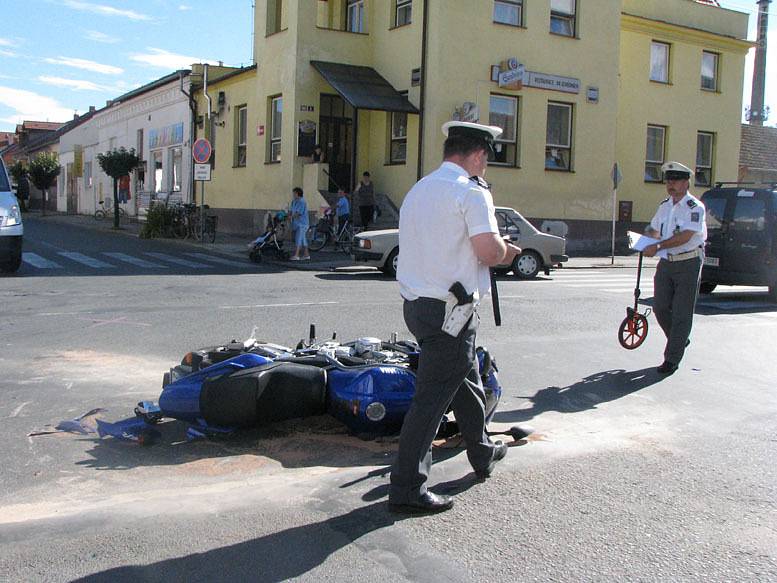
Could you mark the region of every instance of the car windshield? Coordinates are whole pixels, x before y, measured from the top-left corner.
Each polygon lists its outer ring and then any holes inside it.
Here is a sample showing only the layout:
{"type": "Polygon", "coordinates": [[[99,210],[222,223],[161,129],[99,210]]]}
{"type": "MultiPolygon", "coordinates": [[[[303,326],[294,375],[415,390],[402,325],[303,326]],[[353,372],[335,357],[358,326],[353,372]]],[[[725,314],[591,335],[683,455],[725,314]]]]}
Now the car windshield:
{"type": "Polygon", "coordinates": [[[5,191],[10,191],[10,187],[7,176],[4,166],[0,164],[0,192],[5,191]]]}
{"type": "Polygon", "coordinates": [[[497,220],[501,231],[507,226],[517,226],[520,232],[526,232],[527,234],[531,232],[538,232],[536,228],[530,223],[519,213],[513,209],[505,209],[497,208],[496,211],[497,220]]]}

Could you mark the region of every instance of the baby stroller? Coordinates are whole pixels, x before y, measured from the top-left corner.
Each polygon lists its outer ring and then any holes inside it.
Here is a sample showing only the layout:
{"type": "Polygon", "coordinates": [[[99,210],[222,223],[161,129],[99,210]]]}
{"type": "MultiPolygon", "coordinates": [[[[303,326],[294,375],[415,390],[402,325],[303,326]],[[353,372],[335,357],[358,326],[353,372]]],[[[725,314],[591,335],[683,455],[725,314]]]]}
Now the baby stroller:
{"type": "Polygon", "coordinates": [[[288,216],[286,211],[280,210],[268,216],[265,233],[257,238],[248,245],[249,249],[249,258],[254,262],[261,262],[263,254],[268,254],[280,260],[288,260],[290,254],[283,247],[283,243],[282,238],[285,231],[285,222],[288,216]]]}

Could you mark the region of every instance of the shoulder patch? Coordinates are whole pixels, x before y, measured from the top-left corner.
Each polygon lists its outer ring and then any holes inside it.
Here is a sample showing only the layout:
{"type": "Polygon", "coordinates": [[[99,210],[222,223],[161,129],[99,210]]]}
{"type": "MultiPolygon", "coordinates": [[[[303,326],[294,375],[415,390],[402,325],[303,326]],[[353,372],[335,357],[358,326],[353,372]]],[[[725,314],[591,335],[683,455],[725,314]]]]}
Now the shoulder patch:
{"type": "Polygon", "coordinates": [[[694,200],[690,199],[687,202],[688,207],[690,208],[694,208],[698,205],[697,204],[694,200]]]}
{"type": "Polygon", "coordinates": [[[488,182],[487,182],[481,177],[476,175],[470,177],[470,180],[474,182],[480,186],[481,187],[487,190],[490,190],[491,186],[488,182]]]}

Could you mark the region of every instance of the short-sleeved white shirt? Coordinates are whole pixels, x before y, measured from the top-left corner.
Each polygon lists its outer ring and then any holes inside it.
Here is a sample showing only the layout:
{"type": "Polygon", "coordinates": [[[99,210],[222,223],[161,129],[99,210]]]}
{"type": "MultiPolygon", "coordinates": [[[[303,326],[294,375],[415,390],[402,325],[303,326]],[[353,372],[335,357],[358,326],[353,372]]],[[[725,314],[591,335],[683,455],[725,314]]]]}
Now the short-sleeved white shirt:
{"type": "Polygon", "coordinates": [[[671,255],[687,252],[703,246],[707,236],[707,230],[705,218],[705,207],[701,201],[689,193],[684,196],[676,205],[670,196],[660,204],[656,213],[650,223],[651,228],[658,232],[661,241],[671,238],[674,234],[684,231],[693,231],[694,233],[687,243],[667,250],[671,255]]]}
{"type": "Polygon", "coordinates": [[[490,290],[489,268],[479,262],[470,240],[473,236],[485,233],[499,233],[491,193],[470,178],[463,168],[451,162],[443,162],[440,167],[415,184],[406,196],[400,210],[399,231],[399,253],[397,275],[401,295],[408,300],[427,297],[445,300],[451,287],[458,280],[470,294],[477,289],[482,299],[490,290]]]}

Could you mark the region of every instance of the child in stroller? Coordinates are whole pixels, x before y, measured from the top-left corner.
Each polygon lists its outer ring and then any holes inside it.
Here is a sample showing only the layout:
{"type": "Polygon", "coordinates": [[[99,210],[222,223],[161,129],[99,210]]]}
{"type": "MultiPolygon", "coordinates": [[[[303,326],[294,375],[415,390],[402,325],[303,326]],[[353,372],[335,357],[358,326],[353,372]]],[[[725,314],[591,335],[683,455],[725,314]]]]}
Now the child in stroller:
{"type": "Polygon", "coordinates": [[[287,260],[289,257],[289,253],[283,249],[283,242],[282,238],[285,231],[285,225],[288,215],[286,211],[282,210],[274,213],[268,213],[267,221],[264,234],[258,237],[248,245],[249,251],[249,258],[256,263],[261,262],[263,254],[266,253],[273,255],[280,260],[287,260]]]}

